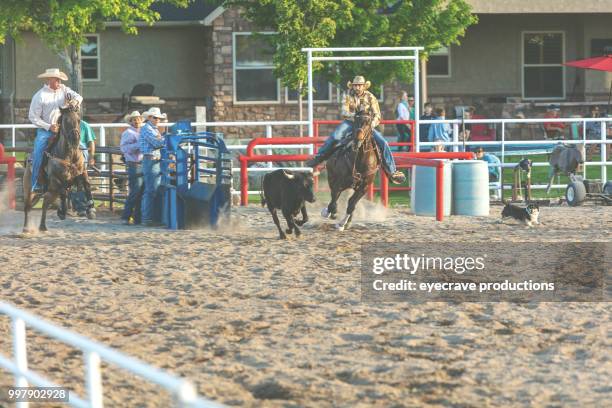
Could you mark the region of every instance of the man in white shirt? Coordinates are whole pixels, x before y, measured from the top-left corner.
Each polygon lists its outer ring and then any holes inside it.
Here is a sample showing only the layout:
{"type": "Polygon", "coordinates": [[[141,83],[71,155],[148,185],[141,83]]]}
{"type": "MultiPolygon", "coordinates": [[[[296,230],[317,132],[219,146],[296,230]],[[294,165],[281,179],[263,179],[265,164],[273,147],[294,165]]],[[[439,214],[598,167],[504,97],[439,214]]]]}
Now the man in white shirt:
{"type": "Polygon", "coordinates": [[[32,161],[32,191],[37,192],[42,192],[42,187],[38,182],[40,170],[42,164],[44,151],[46,150],[49,140],[53,134],[58,132],[59,128],[57,122],[60,113],[59,109],[68,105],[77,106],[81,104],[83,98],[79,94],[62,84],[62,81],[68,80],[67,76],[57,68],[52,68],[37,76],[45,80],[45,85],[33,96],[30,107],[29,114],[29,121],[38,127],[35,140],[32,161]]]}

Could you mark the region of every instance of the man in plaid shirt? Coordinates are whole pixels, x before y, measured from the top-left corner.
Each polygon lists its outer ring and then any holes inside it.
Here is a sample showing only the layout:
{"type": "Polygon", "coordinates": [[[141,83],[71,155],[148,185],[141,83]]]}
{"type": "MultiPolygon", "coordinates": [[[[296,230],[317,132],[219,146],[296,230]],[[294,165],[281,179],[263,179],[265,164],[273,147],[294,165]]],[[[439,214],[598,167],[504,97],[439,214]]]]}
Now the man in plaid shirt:
{"type": "Polygon", "coordinates": [[[145,188],[143,193],[141,209],[142,213],[142,224],[146,226],[150,226],[154,225],[154,221],[160,222],[154,219],[154,205],[155,199],[161,180],[160,157],[160,149],[165,145],[165,141],[158,128],[159,122],[166,117],[156,106],[141,115],[148,118],[141,129],[139,138],[140,150],[143,156],[142,167],[145,188]]]}

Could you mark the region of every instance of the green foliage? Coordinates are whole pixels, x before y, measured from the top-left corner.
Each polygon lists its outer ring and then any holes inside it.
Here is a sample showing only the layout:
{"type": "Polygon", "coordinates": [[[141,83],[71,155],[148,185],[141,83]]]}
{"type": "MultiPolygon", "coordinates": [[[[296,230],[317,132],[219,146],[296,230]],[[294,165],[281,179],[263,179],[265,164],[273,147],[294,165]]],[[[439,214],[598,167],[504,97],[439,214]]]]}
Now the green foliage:
{"type": "MultiPolygon", "coordinates": [[[[305,82],[307,78],[306,55],[300,49],[308,47],[421,46],[425,47],[424,58],[430,52],[441,47],[459,43],[459,38],[464,35],[467,27],[477,21],[465,0],[334,0],[225,0],[224,7],[236,6],[242,8],[246,17],[262,30],[272,30],[278,32],[278,36],[270,36],[277,50],[274,58],[276,75],[281,78],[284,84],[296,89],[301,81],[305,82]]],[[[392,78],[412,83],[412,66],[410,61],[384,61],[352,62],[336,63],[313,63],[313,69],[321,72],[329,79],[336,83],[361,73],[377,85],[392,78]]]]}
{"type": "Polygon", "coordinates": [[[102,31],[105,22],[114,20],[120,22],[124,31],[134,35],[137,31],[135,26],[136,22],[152,23],[159,19],[159,14],[149,8],[152,4],[158,2],[172,3],[178,6],[186,7],[190,0],[3,0],[0,9],[0,43],[4,41],[7,35],[17,37],[24,31],[32,31],[54,50],[59,51],[72,46],[79,46],[85,41],[84,34],[102,31]]]}

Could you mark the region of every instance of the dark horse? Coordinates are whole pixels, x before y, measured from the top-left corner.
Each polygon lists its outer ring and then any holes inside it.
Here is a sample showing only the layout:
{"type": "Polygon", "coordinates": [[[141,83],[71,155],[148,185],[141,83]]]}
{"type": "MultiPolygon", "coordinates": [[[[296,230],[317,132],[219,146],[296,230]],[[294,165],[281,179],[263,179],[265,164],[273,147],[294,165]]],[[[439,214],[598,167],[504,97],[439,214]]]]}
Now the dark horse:
{"type": "Polygon", "coordinates": [[[322,215],[327,218],[336,219],[337,207],[337,201],[340,195],[345,190],[351,188],[355,191],[349,199],[345,217],[335,226],[341,231],[349,227],[356,205],[366,192],[366,188],[372,183],[380,165],[380,155],[373,136],[373,130],[371,125],[372,117],[364,111],[358,111],[355,116],[353,128],[353,136],[350,142],[346,143],[342,142],[340,146],[327,161],[328,181],[331,192],[331,200],[327,207],[322,210],[322,215]]]}
{"type": "MultiPolygon", "coordinates": [[[[48,153],[44,153],[47,157],[44,169],[48,177],[47,191],[43,195],[43,207],[39,230],[46,231],[46,211],[59,195],[61,202],[57,213],[60,219],[65,219],[66,213],[66,199],[68,190],[72,185],[80,183],[84,189],[90,206],[87,211],[88,218],[93,218],[93,202],[83,154],[80,149],[80,119],[77,108],[61,109],[61,115],[59,119],[59,131],[56,140],[48,153]]],[[[23,231],[30,232],[28,221],[29,212],[40,197],[31,191],[31,164],[28,160],[23,178],[24,198],[24,211],[25,215],[23,231]]]]}

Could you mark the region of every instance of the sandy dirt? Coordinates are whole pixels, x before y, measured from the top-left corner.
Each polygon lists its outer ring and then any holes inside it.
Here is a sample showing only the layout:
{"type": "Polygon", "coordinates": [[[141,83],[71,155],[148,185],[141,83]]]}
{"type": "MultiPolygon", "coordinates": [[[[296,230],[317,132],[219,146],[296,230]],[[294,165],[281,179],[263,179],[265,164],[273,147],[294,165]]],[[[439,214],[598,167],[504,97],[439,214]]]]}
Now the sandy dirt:
{"type": "MultiPolygon", "coordinates": [[[[606,406],[612,396],[612,308],[610,303],[547,303],[533,304],[481,303],[367,304],[360,301],[360,246],[374,242],[508,242],[532,242],[537,246],[546,241],[610,241],[612,207],[543,208],[539,227],[530,229],[514,222],[498,223],[501,207],[492,207],[491,217],[450,217],[440,224],[427,217],[416,217],[403,208],[388,210],[363,204],[351,229],[341,233],[317,214],[323,204],[315,202],[301,238],[281,241],[268,213],[258,206],[233,209],[232,221],[219,230],[177,231],[121,225],[118,217],[101,211],[97,220],[69,218],[61,222],[51,213],[47,233],[21,235],[22,212],[0,211],[0,298],[67,328],[118,349],[155,366],[192,379],[201,395],[231,406],[307,407],[414,407],[419,406],[474,407],[497,406],[606,406]]],[[[81,353],[31,332],[31,367],[83,393],[81,353]]],[[[168,407],[169,400],[159,389],[104,365],[106,406],[168,407]]],[[[10,353],[10,336],[0,338],[0,353],[10,353]]],[[[12,379],[0,369],[0,388],[10,385],[12,379]]],[[[0,332],[8,334],[8,320],[0,317],[0,332]]]]}

